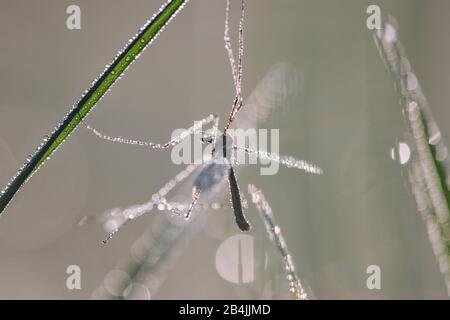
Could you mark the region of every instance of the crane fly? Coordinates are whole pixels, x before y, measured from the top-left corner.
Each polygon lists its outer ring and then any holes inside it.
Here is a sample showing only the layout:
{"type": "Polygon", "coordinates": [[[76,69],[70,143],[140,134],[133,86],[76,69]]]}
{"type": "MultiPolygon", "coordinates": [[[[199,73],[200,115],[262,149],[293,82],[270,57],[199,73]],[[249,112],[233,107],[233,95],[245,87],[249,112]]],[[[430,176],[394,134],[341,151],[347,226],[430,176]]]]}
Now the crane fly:
{"type": "MultiPolygon", "coordinates": [[[[111,231],[103,243],[108,242],[125,224],[151,211],[156,207],[160,210],[167,210],[177,216],[182,216],[186,221],[190,220],[195,209],[217,209],[225,206],[219,203],[202,203],[202,199],[210,199],[227,180],[234,219],[237,226],[242,232],[249,232],[252,227],[243,210],[249,205],[241,193],[235,171],[236,164],[232,155],[239,151],[265,160],[277,162],[288,167],[300,169],[313,174],[322,174],[322,170],[317,166],[289,156],[282,156],[264,151],[234,144],[233,138],[229,132],[233,126],[246,127],[253,127],[267,116],[270,108],[274,108],[275,98],[262,105],[258,90],[249,97],[248,101],[244,104],[242,94],[243,61],[244,55],[244,20],[245,6],[242,0],[238,39],[238,56],[236,62],[231,45],[229,33],[230,7],[230,1],[227,0],[226,7],[224,39],[226,51],[231,68],[235,92],[231,110],[222,132],[219,132],[219,117],[216,113],[208,116],[165,143],[157,143],[107,135],[85,123],[88,129],[99,138],[112,142],[147,147],[153,149],[167,149],[176,146],[189,136],[197,132],[204,126],[212,124],[211,128],[202,133],[201,142],[211,147],[210,154],[202,164],[190,164],[157,192],[152,197],[151,201],[124,209],[116,209],[109,212],[109,218],[103,220],[112,225],[108,227],[111,231]],[[167,202],[166,195],[190,176],[194,176],[190,182],[192,195],[189,202],[167,202]],[[242,118],[237,116],[243,109],[242,118]]],[[[293,262],[280,228],[276,223],[271,208],[260,190],[253,185],[249,185],[248,191],[254,204],[263,220],[271,239],[275,244],[281,255],[291,290],[295,298],[304,299],[306,295],[296,274],[293,262]]],[[[279,64],[270,70],[262,82],[263,89],[270,89],[268,94],[285,96],[284,92],[276,92],[272,86],[280,84],[289,71],[285,64],[279,64]]]]}

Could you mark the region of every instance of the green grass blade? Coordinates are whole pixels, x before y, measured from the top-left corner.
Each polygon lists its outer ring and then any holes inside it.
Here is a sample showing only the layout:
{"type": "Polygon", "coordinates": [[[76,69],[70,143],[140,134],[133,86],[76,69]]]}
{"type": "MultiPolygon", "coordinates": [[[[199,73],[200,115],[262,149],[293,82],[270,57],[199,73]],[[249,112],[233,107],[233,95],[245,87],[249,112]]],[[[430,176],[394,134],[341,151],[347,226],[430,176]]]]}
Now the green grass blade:
{"type": "Polygon", "coordinates": [[[42,143],[37,149],[33,156],[28,157],[26,162],[17,173],[0,193],[0,215],[4,210],[17,192],[21,187],[43,164],[69,136],[82,120],[94,107],[120,77],[124,72],[146,47],[154,40],[159,33],[183,7],[187,0],[171,0],[164,5],[140,30],[136,35],[116,57],[113,61],[73,107],[65,117],[63,121],[58,125],[49,137],[44,139],[42,143]]]}

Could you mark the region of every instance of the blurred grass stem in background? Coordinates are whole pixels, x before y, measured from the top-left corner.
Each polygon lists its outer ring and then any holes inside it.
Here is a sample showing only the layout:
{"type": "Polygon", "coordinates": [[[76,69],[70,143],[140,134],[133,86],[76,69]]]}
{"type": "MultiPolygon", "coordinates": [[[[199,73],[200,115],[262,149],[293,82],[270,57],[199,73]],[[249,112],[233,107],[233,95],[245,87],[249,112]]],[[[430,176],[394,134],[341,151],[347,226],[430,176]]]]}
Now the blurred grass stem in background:
{"type": "Polygon", "coordinates": [[[450,177],[450,159],[448,155],[448,149],[442,137],[437,123],[432,116],[430,107],[421,89],[419,81],[414,73],[401,43],[398,39],[396,24],[391,17],[384,25],[383,29],[378,30],[374,35],[374,39],[383,60],[396,82],[396,88],[400,92],[405,121],[410,133],[414,146],[409,177],[413,193],[416,199],[417,206],[427,227],[428,235],[441,272],[444,276],[448,294],[450,295],[450,194],[448,184],[450,177]]]}

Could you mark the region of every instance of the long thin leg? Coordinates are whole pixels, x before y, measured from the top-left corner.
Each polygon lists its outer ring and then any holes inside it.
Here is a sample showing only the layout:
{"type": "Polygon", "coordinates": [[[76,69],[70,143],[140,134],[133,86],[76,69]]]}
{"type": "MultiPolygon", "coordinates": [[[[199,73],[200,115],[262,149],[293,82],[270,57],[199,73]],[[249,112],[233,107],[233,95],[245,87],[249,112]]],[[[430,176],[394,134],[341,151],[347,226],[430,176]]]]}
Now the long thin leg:
{"type": "Polygon", "coordinates": [[[227,0],[226,20],[225,29],[225,46],[228,53],[229,58],[234,80],[235,88],[235,97],[232,108],[227,123],[225,127],[224,132],[226,132],[234,120],[243,105],[242,92],[241,94],[242,82],[243,59],[244,55],[244,44],[243,31],[244,17],[245,9],[244,0],[241,0],[241,15],[239,25],[239,41],[238,62],[237,69],[235,64],[234,57],[229,40],[228,32],[229,12],[230,5],[229,0],[227,0]]]}
{"type": "Polygon", "coordinates": [[[230,190],[233,208],[236,222],[238,226],[241,231],[250,231],[251,227],[248,221],[245,216],[242,208],[241,197],[239,189],[235,175],[234,170],[232,166],[230,166],[229,175],[229,180],[230,190]]]}
{"type": "MultiPolygon", "coordinates": [[[[200,198],[195,206],[197,209],[205,211],[222,210],[228,210],[233,209],[232,203],[211,202],[211,203],[204,202],[204,203],[200,202],[200,198]]],[[[166,203],[161,201],[159,205],[163,205],[165,210],[166,209],[179,216],[181,215],[181,213],[188,209],[192,202],[187,203],[175,202],[166,203]]],[[[247,200],[244,197],[241,202],[243,208],[247,210],[248,206],[247,200]]]]}
{"type": "Polygon", "coordinates": [[[238,72],[236,66],[236,64],[230,41],[229,31],[230,9],[230,0],[227,0],[226,7],[226,15],[225,19],[224,38],[225,46],[228,56],[230,65],[233,77],[235,89],[238,85],[238,72]]]}
{"type": "Polygon", "coordinates": [[[266,230],[270,238],[276,246],[282,258],[291,294],[293,295],[295,299],[302,300],[307,300],[308,298],[307,294],[304,290],[300,280],[296,272],[294,263],[291,255],[289,251],[285,240],[280,228],[277,224],[271,208],[264,195],[261,190],[257,189],[254,185],[250,184],[248,187],[248,191],[252,199],[253,204],[255,205],[266,227],[266,230]]]}
{"type": "Polygon", "coordinates": [[[194,187],[192,197],[192,202],[191,202],[187,211],[184,216],[186,220],[189,220],[192,214],[192,212],[199,199],[201,192],[202,191],[198,190],[194,187]]]}
{"type": "Polygon", "coordinates": [[[86,124],[86,128],[96,135],[98,137],[107,141],[125,144],[142,146],[149,147],[153,149],[164,149],[175,146],[180,143],[188,136],[200,130],[202,126],[212,122],[217,123],[218,121],[218,115],[212,114],[207,117],[197,122],[192,126],[183,132],[178,136],[163,144],[157,143],[126,138],[120,137],[114,137],[106,135],[94,128],[86,124]]]}
{"type": "Polygon", "coordinates": [[[117,227],[113,231],[109,233],[107,238],[102,242],[106,244],[115,234],[119,232],[121,228],[125,226],[128,222],[137,218],[153,210],[154,206],[163,205],[164,210],[167,206],[164,201],[167,194],[180,183],[190,176],[193,171],[198,168],[199,164],[193,164],[189,165],[161,188],[158,192],[153,195],[151,200],[143,204],[139,205],[132,206],[128,208],[124,209],[119,209],[117,208],[110,210],[112,216],[116,217],[119,215],[121,219],[120,220],[117,227]]]}
{"type": "Polygon", "coordinates": [[[245,9],[244,0],[242,0],[241,3],[241,15],[239,25],[239,34],[238,43],[239,47],[238,54],[238,69],[237,92],[240,97],[241,95],[241,90],[243,71],[244,46],[243,26],[245,9]]]}
{"type": "Polygon", "coordinates": [[[242,150],[250,154],[254,154],[261,159],[277,162],[290,168],[295,168],[306,171],[306,172],[314,174],[319,174],[317,175],[323,174],[323,170],[316,165],[308,163],[304,160],[300,160],[295,158],[291,156],[287,156],[279,155],[259,150],[255,150],[250,148],[244,147],[233,146],[233,149],[238,150],[242,150]]]}

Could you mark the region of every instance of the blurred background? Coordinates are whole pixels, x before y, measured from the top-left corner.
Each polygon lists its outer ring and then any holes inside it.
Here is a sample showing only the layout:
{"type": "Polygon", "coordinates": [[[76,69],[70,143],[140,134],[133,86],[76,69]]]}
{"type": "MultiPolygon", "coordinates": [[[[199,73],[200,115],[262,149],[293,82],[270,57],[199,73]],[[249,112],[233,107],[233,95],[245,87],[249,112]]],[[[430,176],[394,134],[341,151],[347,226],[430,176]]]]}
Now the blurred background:
{"type": "MultiPolygon", "coordinates": [[[[405,129],[398,95],[380,57],[366,24],[366,8],[372,4],[380,5],[382,15],[393,14],[399,25],[399,35],[445,139],[450,142],[449,116],[450,44],[448,40],[450,1],[277,0],[247,0],[245,30],[244,95],[248,96],[272,66],[280,62],[289,63],[302,80],[294,99],[274,110],[261,128],[280,128],[280,152],[318,164],[325,172],[320,176],[313,176],[294,169],[281,168],[276,176],[260,176],[258,167],[251,166],[239,171],[239,184],[244,192],[248,183],[253,183],[262,189],[271,205],[287,241],[299,274],[312,298],[323,299],[447,299],[447,292],[408,182],[407,165],[391,158],[391,149],[404,140],[405,129]],[[381,271],[381,290],[369,290],[366,285],[369,265],[378,265],[381,271]]],[[[131,276],[123,265],[132,258],[133,243],[163,214],[156,211],[129,224],[107,245],[102,245],[105,233],[95,216],[109,209],[143,203],[182,168],[170,162],[170,152],[102,142],[81,126],[54,156],[22,189],[0,219],[0,298],[53,299],[113,298],[115,293],[110,284],[131,276]],[[77,264],[81,271],[81,290],[68,290],[66,268],[77,264]]],[[[32,1],[0,0],[0,185],[6,184],[27,156],[64,116],[69,108],[125,43],[162,4],[159,0],[32,1]],[[71,3],[81,7],[81,30],[68,30],[66,9],[71,3]]],[[[181,12],[88,117],[87,122],[112,135],[166,141],[174,128],[185,128],[214,111],[222,116],[222,127],[234,98],[231,73],[223,43],[225,1],[191,0],[181,12]]],[[[158,271],[156,286],[143,274],[127,298],[178,299],[289,298],[280,259],[269,241],[264,239],[264,229],[254,209],[249,209],[249,217],[255,226],[251,234],[241,235],[232,222],[234,218],[230,209],[215,213],[194,232],[188,244],[174,248],[179,253],[170,265],[158,271]]],[[[232,41],[236,45],[239,1],[232,0],[232,41]]]]}

